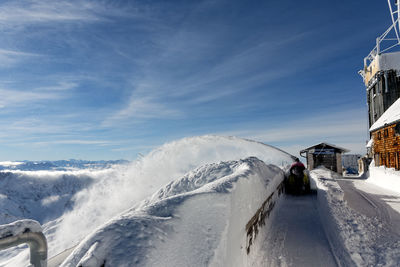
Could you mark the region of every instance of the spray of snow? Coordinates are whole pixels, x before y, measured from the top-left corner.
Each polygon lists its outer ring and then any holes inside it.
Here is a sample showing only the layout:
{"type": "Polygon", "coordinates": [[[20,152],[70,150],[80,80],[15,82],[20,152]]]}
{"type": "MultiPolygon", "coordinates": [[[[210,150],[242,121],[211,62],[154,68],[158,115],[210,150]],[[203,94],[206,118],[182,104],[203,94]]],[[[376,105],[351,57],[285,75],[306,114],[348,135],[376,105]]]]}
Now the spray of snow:
{"type": "Polygon", "coordinates": [[[61,224],[55,235],[58,248],[58,252],[74,245],[98,226],[144,199],[169,182],[181,177],[189,171],[203,165],[216,162],[241,159],[254,156],[268,163],[284,166],[292,163],[292,156],[284,152],[270,146],[256,142],[233,137],[206,136],[186,138],[166,144],[151,152],[146,156],[134,162],[128,167],[123,167],[109,176],[99,180],[91,187],[83,190],[77,194],[74,200],[76,204],[73,210],[63,216],[61,224]]]}
{"type": "MultiPolygon", "coordinates": [[[[43,226],[44,232],[49,242],[50,253],[54,252],[53,244],[57,242],[54,238],[55,231],[59,224],[61,216],[66,212],[74,208],[74,195],[81,190],[88,187],[96,182],[112,175],[117,170],[111,169],[97,170],[89,169],[76,171],[26,171],[14,170],[0,171],[0,224],[7,224],[19,220],[29,218],[40,222],[43,226]]],[[[9,249],[0,251],[0,259],[5,266],[25,266],[30,254],[23,245],[9,249]],[[6,262],[17,254],[21,254],[16,261],[12,261],[7,265],[6,262]]]]}
{"type": "MultiPolygon", "coordinates": [[[[0,172],[0,207],[3,212],[0,216],[3,224],[23,218],[30,218],[45,223],[43,227],[49,246],[49,258],[76,245],[98,227],[107,222],[119,214],[133,207],[137,208],[143,204],[142,200],[146,199],[163,186],[200,166],[217,162],[243,159],[249,157],[256,157],[265,162],[281,166],[289,165],[292,161],[292,156],[282,151],[265,144],[233,137],[207,136],[187,138],[166,144],[134,162],[129,165],[114,165],[104,170],[92,169],[87,169],[76,171],[32,171],[10,170],[0,172]]],[[[4,259],[3,263],[13,257],[16,261],[9,261],[8,266],[19,266],[23,259],[28,257],[26,252],[21,253],[21,248],[16,248],[12,251],[0,251],[0,258],[4,259]],[[14,257],[18,252],[22,257],[14,257]]]]}
{"type": "Polygon", "coordinates": [[[246,250],[246,234],[245,225],[261,205],[265,198],[271,194],[283,179],[283,170],[273,165],[268,165],[256,158],[252,157],[244,160],[224,162],[205,165],[189,172],[181,178],[169,183],[143,202],[139,208],[129,210],[107,223],[85,239],[66,260],[62,266],[100,266],[106,262],[106,266],[222,266],[246,266],[247,255],[246,250]]]}

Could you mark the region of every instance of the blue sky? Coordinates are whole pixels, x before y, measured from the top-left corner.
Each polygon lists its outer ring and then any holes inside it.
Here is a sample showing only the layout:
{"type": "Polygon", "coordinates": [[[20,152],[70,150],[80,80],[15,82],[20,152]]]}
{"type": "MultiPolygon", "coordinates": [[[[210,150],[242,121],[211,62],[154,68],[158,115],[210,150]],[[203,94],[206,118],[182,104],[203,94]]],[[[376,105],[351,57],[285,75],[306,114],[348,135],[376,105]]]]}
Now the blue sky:
{"type": "Polygon", "coordinates": [[[271,144],[295,154],[301,149],[322,141],[327,141],[350,149],[356,153],[363,153],[367,134],[367,112],[363,82],[357,73],[363,66],[363,59],[373,47],[375,38],[390,26],[390,17],[386,1],[371,0],[363,1],[288,0],[250,1],[215,0],[197,1],[69,1],[36,0],[32,1],[0,1],[0,160],[49,160],[75,158],[84,159],[133,159],[166,142],[189,136],[209,134],[232,135],[253,139],[271,144]]]}

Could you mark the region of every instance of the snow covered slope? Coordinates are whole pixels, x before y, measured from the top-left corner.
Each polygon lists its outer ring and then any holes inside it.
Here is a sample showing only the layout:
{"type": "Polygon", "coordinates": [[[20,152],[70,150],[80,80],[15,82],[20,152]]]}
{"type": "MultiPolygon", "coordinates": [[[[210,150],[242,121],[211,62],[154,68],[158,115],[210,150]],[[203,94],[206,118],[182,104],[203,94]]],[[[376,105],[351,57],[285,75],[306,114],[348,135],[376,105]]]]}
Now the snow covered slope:
{"type": "MultiPolygon", "coordinates": [[[[2,182],[0,190],[0,203],[5,211],[2,218],[4,223],[27,217],[45,223],[43,227],[49,243],[49,258],[77,245],[97,228],[108,222],[128,209],[136,210],[152,203],[159,198],[155,195],[150,199],[152,194],[170,182],[180,178],[199,167],[209,164],[255,157],[269,164],[285,166],[292,162],[292,156],[275,148],[256,142],[233,137],[207,136],[203,136],[184,139],[166,144],[151,152],[146,156],[128,165],[111,166],[109,169],[99,170],[61,171],[0,171],[0,182],[2,182]],[[149,203],[142,202],[147,198],[149,203]]],[[[26,252],[20,253],[22,248],[16,248],[12,251],[0,252],[0,264],[7,260],[9,266],[21,266],[22,259],[27,258],[26,252]],[[21,254],[14,257],[17,252],[21,254]],[[11,256],[15,258],[10,261],[11,256]]]]}
{"type": "Polygon", "coordinates": [[[9,223],[18,219],[28,218],[36,220],[42,223],[52,220],[60,216],[66,211],[72,208],[73,204],[73,197],[75,193],[89,186],[94,180],[96,176],[107,173],[107,171],[94,172],[85,170],[87,171],[62,172],[36,171],[0,171],[0,224],[4,224],[9,223]]]}
{"type": "Polygon", "coordinates": [[[105,263],[105,266],[222,266],[246,266],[246,236],[245,225],[261,205],[264,200],[272,193],[283,180],[283,170],[273,165],[268,165],[256,158],[252,157],[244,160],[224,162],[205,165],[168,184],[142,203],[139,208],[130,210],[115,218],[98,229],[88,237],[79,245],[62,266],[99,266],[105,263]]]}

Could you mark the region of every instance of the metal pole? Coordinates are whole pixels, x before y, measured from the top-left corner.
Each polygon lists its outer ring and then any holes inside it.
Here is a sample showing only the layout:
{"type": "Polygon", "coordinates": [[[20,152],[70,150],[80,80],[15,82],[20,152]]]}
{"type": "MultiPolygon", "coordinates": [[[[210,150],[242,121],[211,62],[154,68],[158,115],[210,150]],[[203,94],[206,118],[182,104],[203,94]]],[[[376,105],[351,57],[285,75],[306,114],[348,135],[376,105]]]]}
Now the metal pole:
{"type": "Polygon", "coordinates": [[[13,235],[6,237],[0,239],[0,250],[5,249],[26,243],[29,245],[30,251],[30,263],[35,267],[47,267],[47,244],[46,237],[40,232],[26,232],[18,235],[13,235]]]}
{"type": "Polygon", "coordinates": [[[399,18],[400,12],[400,0],[397,0],[397,22],[399,29],[399,33],[400,31],[400,22],[399,18]]]}
{"type": "Polygon", "coordinates": [[[377,49],[376,55],[377,57],[380,53],[380,40],[379,36],[376,40],[376,51],[377,49]]]}

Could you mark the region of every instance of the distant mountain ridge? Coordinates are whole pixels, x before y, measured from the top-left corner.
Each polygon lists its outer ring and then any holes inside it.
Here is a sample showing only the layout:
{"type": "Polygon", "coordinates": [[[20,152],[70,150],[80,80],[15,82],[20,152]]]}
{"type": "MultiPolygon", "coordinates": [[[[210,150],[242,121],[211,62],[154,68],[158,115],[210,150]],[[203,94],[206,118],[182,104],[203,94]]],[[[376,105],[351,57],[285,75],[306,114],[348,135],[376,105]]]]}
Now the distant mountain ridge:
{"type": "Polygon", "coordinates": [[[12,170],[35,171],[44,170],[65,171],[73,169],[101,169],[108,168],[114,165],[128,164],[127,163],[131,162],[126,160],[106,160],[94,161],[82,160],[70,159],[68,160],[46,161],[14,161],[0,162],[0,170],[12,170]]]}

